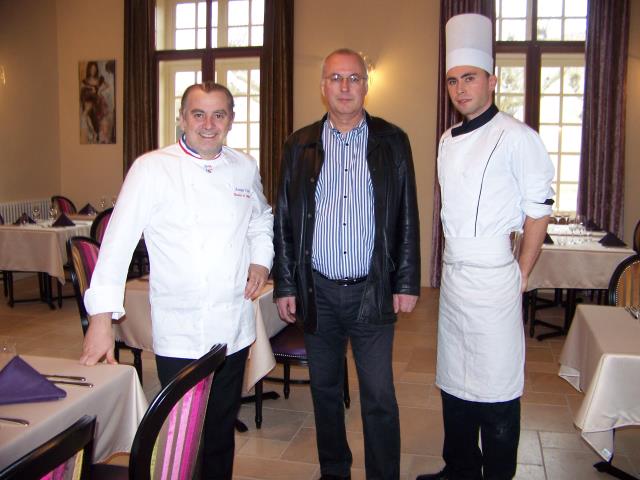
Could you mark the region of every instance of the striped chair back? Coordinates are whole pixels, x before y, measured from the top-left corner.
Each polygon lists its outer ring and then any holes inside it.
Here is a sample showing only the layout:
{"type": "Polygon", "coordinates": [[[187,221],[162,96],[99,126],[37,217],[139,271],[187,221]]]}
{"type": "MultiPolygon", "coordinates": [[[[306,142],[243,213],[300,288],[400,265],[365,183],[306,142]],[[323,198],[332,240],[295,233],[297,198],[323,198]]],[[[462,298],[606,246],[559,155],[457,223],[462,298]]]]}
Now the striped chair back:
{"type": "Polygon", "coordinates": [[[9,480],[38,479],[45,480],[73,480],[89,478],[93,452],[93,442],[96,417],[85,415],[67,429],[17,460],[0,472],[0,480],[9,480]]]}
{"type": "Polygon", "coordinates": [[[627,258],[620,263],[614,272],[610,281],[609,288],[609,304],[620,307],[627,306],[640,306],[640,255],[636,254],[627,258]]]}
{"type": "Polygon", "coordinates": [[[51,197],[51,201],[53,205],[57,207],[59,213],[72,214],[78,213],[74,204],[69,198],[62,196],[57,195],[51,197]]]}
{"type": "Polygon", "coordinates": [[[84,335],[88,327],[88,315],[84,306],[84,294],[89,287],[94,269],[96,265],[99,253],[99,244],[91,238],[80,236],[74,236],[67,241],[67,255],[72,267],[71,276],[84,335]]]}
{"type": "Polygon", "coordinates": [[[200,451],[200,444],[208,400],[215,370],[223,363],[226,353],[226,345],[222,344],[213,346],[210,352],[181,370],[178,374],[153,400],[139,426],[132,446],[129,467],[129,478],[162,480],[190,480],[195,477],[200,451]]]}
{"type": "Polygon", "coordinates": [[[111,216],[113,212],[113,207],[106,209],[96,216],[96,217],[92,223],[91,228],[90,235],[96,242],[101,243],[107,228],[111,216]]]}

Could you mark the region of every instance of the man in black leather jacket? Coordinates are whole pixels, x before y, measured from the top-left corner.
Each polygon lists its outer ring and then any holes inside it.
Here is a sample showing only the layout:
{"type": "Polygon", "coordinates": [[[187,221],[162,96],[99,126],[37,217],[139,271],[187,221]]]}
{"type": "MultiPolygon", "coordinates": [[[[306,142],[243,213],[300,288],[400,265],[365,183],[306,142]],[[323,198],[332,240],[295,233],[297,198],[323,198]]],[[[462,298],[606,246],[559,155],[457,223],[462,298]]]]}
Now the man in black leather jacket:
{"type": "Polygon", "coordinates": [[[275,212],[274,239],[276,257],[274,267],[275,295],[280,317],[289,322],[299,321],[304,327],[315,416],[319,459],[323,479],[349,478],[352,459],[346,437],[342,399],[344,357],[348,339],[351,343],[358,374],[365,446],[365,463],[368,479],[395,479],[399,477],[400,443],[399,421],[391,368],[394,327],[397,313],[413,311],[420,291],[419,224],[414,171],[408,137],[400,128],[365,112],[363,105],[368,86],[366,66],[359,54],[347,49],[340,49],[327,56],[323,64],[321,89],[329,112],[320,121],[298,130],[286,142],[281,167],[281,177],[275,212]]]}

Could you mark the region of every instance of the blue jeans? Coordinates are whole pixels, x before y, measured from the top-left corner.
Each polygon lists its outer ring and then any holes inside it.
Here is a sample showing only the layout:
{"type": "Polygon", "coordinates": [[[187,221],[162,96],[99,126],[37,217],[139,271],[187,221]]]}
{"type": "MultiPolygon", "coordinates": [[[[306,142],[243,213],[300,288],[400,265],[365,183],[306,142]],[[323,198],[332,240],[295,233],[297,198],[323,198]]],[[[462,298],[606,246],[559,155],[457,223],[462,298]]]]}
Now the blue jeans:
{"type": "Polygon", "coordinates": [[[348,341],[350,339],[358,376],[364,436],[366,479],[395,480],[399,478],[400,442],[399,413],[394,389],[392,367],[392,349],[395,325],[374,325],[357,322],[365,283],[348,286],[341,286],[314,273],[315,290],[318,316],[318,328],[314,334],[305,333],[305,343],[308,357],[317,436],[318,453],[322,474],[349,476],[352,462],[352,455],[347,441],[344,419],[343,390],[344,382],[344,357],[348,341]]]}

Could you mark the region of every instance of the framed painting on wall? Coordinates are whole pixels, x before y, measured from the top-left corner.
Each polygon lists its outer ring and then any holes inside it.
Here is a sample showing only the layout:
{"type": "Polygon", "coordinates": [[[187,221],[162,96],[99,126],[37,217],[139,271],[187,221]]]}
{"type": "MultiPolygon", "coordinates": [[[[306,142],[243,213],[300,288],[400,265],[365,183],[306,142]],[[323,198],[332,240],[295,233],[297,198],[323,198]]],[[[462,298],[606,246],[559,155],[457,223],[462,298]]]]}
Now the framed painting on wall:
{"type": "Polygon", "coordinates": [[[79,93],[80,137],[80,144],[116,144],[115,111],[115,60],[104,60],[100,61],[79,61],[79,93]]]}

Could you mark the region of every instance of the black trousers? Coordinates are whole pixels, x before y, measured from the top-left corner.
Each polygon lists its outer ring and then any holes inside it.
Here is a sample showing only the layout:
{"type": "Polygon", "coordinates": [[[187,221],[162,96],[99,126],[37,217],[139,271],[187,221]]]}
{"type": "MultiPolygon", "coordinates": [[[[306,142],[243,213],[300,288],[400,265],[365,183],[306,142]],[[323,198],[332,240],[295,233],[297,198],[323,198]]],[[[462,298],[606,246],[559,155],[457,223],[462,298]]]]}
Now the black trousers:
{"type": "Polygon", "coordinates": [[[513,478],[516,472],[520,425],[520,398],[505,402],[487,403],[462,400],[441,390],[445,434],[443,456],[450,479],[459,480],[505,480],[513,478]],[[482,451],[478,445],[479,435],[482,443],[482,451]]]}
{"type": "Polygon", "coordinates": [[[371,480],[395,480],[399,478],[400,453],[400,439],[399,416],[393,381],[392,364],[392,348],[394,333],[394,325],[374,325],[356,322],[364,289],[364,283],[348,286],[340,286],[316,274],[314,276],[318,317],[318,329],[314,334],[305,334],[305,342],[309,363],[312,396],[314,407],[318,453],[322,473],[348,477],[352,463],[352,455],[347,441],[343,399],[344,373],[344,358],[348,340],[351,344],[358,375],[364,436],[366,479],[371,480]]]}
{"type": "MultiPolygon", "coordinates": [[[[227,357],[215,374],[208,402],[204,426],[204,441],[202,471],[202,478],[210,480],[231,480],[232,476],[235,442],[235,423],[240,406],[245,364],[249,350],[249,346],[227,357]]],[[[194,360],[188,359],[164,357],[156,355],[156,362],[159,379],[163,388],[180,370],[194,360]]]]}

